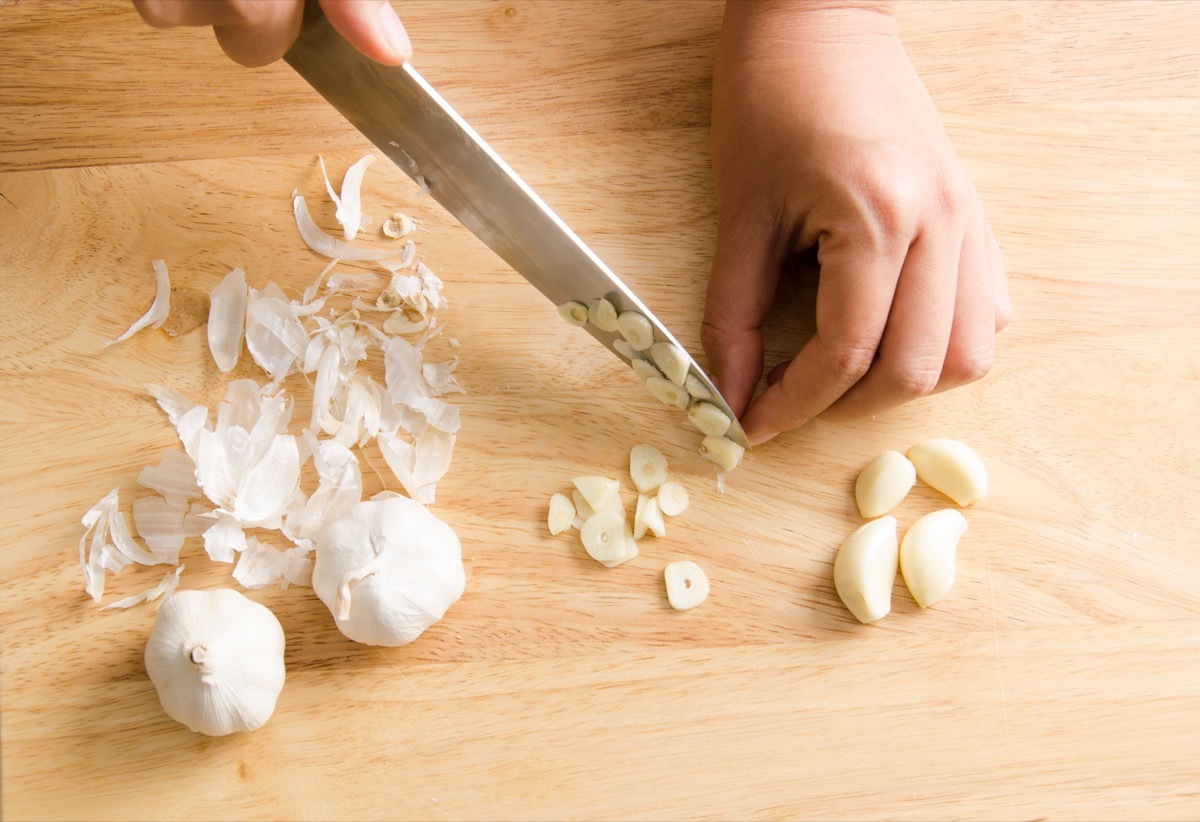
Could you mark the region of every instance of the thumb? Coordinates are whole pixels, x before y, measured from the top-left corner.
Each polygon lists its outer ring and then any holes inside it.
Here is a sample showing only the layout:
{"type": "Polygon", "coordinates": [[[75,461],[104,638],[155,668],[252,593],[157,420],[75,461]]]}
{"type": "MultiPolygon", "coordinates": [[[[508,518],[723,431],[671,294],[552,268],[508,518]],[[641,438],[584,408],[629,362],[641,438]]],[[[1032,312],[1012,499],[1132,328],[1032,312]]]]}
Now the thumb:
{"type": "Polygon", "coordinates": [[[747,407],[763,371],[763,348],[761,327],[772,303],[782,260],[777,241],[766,219],[746,215],[737,219],[721,219],[719,214],[714,258],[708,283],[701,339],[715,383],[732,410],[740,418],[747,407]]]}
{"type": "Polygon", "coordinates": [[[400,65],[412,57],[411,41],[402,23],[388,0],[319,0],[322,10],[332,26],[355,48],[369,58],[384,65],[400,65]]]}

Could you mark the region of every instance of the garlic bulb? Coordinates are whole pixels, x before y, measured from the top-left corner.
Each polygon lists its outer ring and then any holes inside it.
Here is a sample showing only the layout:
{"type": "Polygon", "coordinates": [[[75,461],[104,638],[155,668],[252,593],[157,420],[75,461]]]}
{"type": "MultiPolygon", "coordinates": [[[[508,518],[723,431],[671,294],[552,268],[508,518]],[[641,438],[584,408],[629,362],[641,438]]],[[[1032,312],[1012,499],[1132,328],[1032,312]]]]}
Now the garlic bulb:
{"type": "Polygon", "coordinates": [[[232,589],[182,591],[172,595],[160,606],[145,652],[145,666],[168,716],[197,732],[215,737],[259,728],[270,718],[285,680],[283,628],[270,610],[232,589]]]}
{"type": "Polygon", "coordinates": [[[351,640],[370,645],[400,646],[412,641],[441,618],[449,607],[460,598],[466,585],[460,543],[454,531],[419,502],[402,496],[360,502],[334,521],[316,539],[316,558],[312,576],[313,589],[333,615],[340,631],[351,640]]]}

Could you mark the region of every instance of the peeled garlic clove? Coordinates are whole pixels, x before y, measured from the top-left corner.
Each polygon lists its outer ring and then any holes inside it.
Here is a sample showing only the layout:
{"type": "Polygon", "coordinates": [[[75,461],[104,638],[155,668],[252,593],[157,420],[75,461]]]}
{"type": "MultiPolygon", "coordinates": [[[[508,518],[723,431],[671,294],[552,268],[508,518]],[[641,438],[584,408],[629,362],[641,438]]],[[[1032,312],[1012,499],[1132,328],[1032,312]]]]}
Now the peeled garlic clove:
{"type": "Polygon", "coordinates": [[[740,445],[724,437],[710,435],[704,437],[698,452],[706,459],[726,471],[732,471],[739,463],[745,449],[740,445]]]}
{"type": "Polygon", "coordinates": [[[688,410],[688,416],[693,425],[704,434],[714,436],[723,436],[731,426],[731,419],[723,412],[713,404],[706,402],[693,402],[688,410]]]}
{"type": "Polygon", "coordinates": [[[645,384],[650,393],[662,403],[683,409],[688,407],[690,398],[686,389],[662,377],[651,377],[645,380],[645,384]]]}
{"type": "Polygon", "coordinates": [[[588,308],[588,321],[600,329],[607,332],[617,332],[619,328],[617,311],[611,302],[604,298],[597,298],[591,302],[588,308]]]}
{"type": "Polygon", "coordinates": [[[687,492],[683,485],[675,481],[664,482],[658,489],[657,498],[659,509],[665,516],[675,516],[681,514],[689,506],[689,500],[687,492]]]}
{"type": "Polygon", "coordinates": [[[648,380],[652,378],[663,379],[663,375],[655,365],[648,360],[640,359],[633,359],[630,364],[638,377],[644,381],[648,380]]]}
{"type": "Polygon", "coordinates": [[[649,348],[654,343],[653,328],[649,320],[643,315],[637,312],[625,311],[618,316],[618,329],[621,334],[630,344],[635,351],[643,351],[649,348]]]}
{"type": "Polygon", "coordinates": [[[688,375],[689,361],[687,354],[678,346],[669,342],[658,342],[651,345],[649,351],[651,357],[666,378],[678,385],[683,386],[688,375]]]}
{"type": "Polygon", "coordinates": [[[864,518],[871,519],[889,512],[901,502],[916,482],[916,470],[908,458],[896,451],[890,450],[882,453],[864,468],[856,480],[855,491],[856,500],[860,513],[864,518]]]}
{"type": "Polygon", "coordinates": [[[580,537],[585,549],[592,558],[601,563],[613,562],[623,559],[628,552],[626,541],[626,523],[623,515],[614,510],[606,510],[594,515],[585,522],[580,532],[580,537]]]}
{"type": "Polygon", "coordinates": [[[706,599],[710,589],[709,581],[703,570],[694,562],[685,560],[669,563],[664,570],[664,577],[669,603],[676,610],[687,610],[697,607],[706,599]]]}
{"type": "Polygon", "coordinates": [[[629,471],[636,488],[640,494],[646,494],[656,489],[666,481],[668,473],[668,463],[666,457],[654,446],[647,444],[638,444],[631,449],[629,471]]]}
{"type": "Polygon", "coordinates": [[[707,387],[699,377],[692,373],[690,373],[685,377],[684,386],[692,397],[699,400],[709,400],[713,399],[713,394],[707,387]]]}
{"type": "Polygon", "coordinates": [[[176,591],[159,607],[145,651],[145,667],[167,715],[194,731],[212,736],[255,730],[265,724],[272,714],[285,679],[284,652],[285,641],[282,627],[270,610],[232,589],[176,591]]]}
{"type": "Polygon", "coordinates": [[[953,439],[930,439],[911,447],[906,454],[913,464],[918,477],[931,487],[955,501],[960,507],[969,505],[986,496],[988,482],[986,469],[979,455],[967,445],[953,439]]]}
{"type": "Polygon", "coordinates": [[[588,321],[588,307],[582,303],[577,301],[569,301],[557,306],[560,317],[570,324],[575,326],[582,327],[586,325],[588,321]]]}
{"type": "Polygon", "coordinates": [[[641,539],[648,531],[655,536],[661,537],[665,535],[665,523],[656,497],[644,495],[639,495],[634,519],[633,532],[634,539],[641,539]]]}
{"type": "Polygon", "coordinates": [[[898,567],[897,521],[894,517],[886,516],[864,524],[848,537],[839,550],[835,559],[833,576],[836,590],[845,605],[860,622],[867,624],[880,620],[890,612],[892,591],[898,567]]]}
{"type": "Polygon", "coordinates": [[[619,494],[619,480],[598,476],[583,476],[573,480],[574,485],[594,512],[603,512],[619,494]]]}
{"type": "Polygon", "coordinates": [[[560,493],[554,493],[549,502],[548,527],[552,535],[557,535],[570,527],[576,515],[576,510],[570,499],[560,493]]]}
{"type": "Polygon", "coordinates": [[[914,599],[921,608],[926,608],[940,601],[949,591],[953,585],[955,577],[956,549],[961,538],[967,529],[967,521],[960,512],[954,509],[944,509],[925,515],[914,522],[905,535],[900,548],[900,568],[905,582],[914,599]]]}

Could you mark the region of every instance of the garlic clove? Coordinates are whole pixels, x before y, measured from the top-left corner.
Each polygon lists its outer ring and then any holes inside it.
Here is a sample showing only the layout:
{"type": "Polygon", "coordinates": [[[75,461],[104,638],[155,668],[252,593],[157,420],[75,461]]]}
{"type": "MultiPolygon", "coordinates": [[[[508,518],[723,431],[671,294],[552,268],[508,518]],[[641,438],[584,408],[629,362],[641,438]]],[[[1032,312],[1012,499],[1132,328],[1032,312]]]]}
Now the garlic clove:
{"type": "Polygon", "coordinates": [[[669,563],[664,570],[664,579],[670,606],[676,610],[690,610],[700,605],[709,596],[710,584],[704,571],[694,562],[685,560],[669,563]]]}
{"type": "Polygon", "coordinates": [[[687,492],[683,485],[676,481],[669,481],[663,483],[659,488],[657,494],[658,507],[665,516],[676,516],[683,513],[689,505],[689,500],[687,492]]]}
{"type": "Polygon", "coordinates": [[[967,521],[961,513],[954,509],[944,509],[923,516],[912,524],[905,535],[900,548],[900,567],[903,578],[916,603],[924,609],[942,600],[952,587],[955,579],[956,550],[960,540],[967,529],[967,521]]]}
{"type": "Polygon", "coordinates": [[[861,516],[870,519],[886,514],[900,504],[916,482],[916,469],[906,456],[892,449],[882,453],[869,463],[858,476],[855,487],[855,497],[861,516]]]}
{"type": "Polygon", "coordinates": [[[722,437],[731,427],[731,419],[723,412],[713,404],[701,401],[692,403],[688,411],[688,418],[696,428],[706,435],[722,437]]]}
{"type": "Polygon", "coordinates": [[[655,490],[667,480],[668,472],[668,463],[666,458],[654,445],[644,444],[637,444],[630,451],[629,471],[638,493],[645,494],[655,490]]]}
{"type": "Polygon", "coordinates": [[[588,309],[588,321],[600,329],[607,332],[617,332],[619,328],[617,311],[611,302],[604,298],[597,298],[590,303],[588,309]]]}
{"type": "Polygon", "coordinates": [[[619,480],[598,476],[584,476],[573,479],[573,483],[594,512],[600,512],[606,509],[617,496],[619,491],[619,480]]]}
{"type": "Polygon", "coordinates": [[[727,472],[733,470],[740,462],[745,450],[742,446],[722,436],[709,435],[704,438],[698,451],[704,458],[713,463],[719,468],[727,472]]]}
{"type": "Polygon", "coordinates": [[[886,516],[867,523],[851,534],[839,549],[834,563],[833,576],[836,590],[845,605],[860,622],[867,624],[877,621],[890,613],[892,591],[898,567],[897,521],[894,517],[886,516]]]}
{"type": "Polygon", "coordinates": [[[548,527],[552,535],[556,535],[570,528],[576,514],[576,509],[569,498],[560,493],[554,493],[549,502],[548,527]]]}
{"type": "Polygon", "coordinates": [[[588,321],[588,307],[582,303],[577,301],[568,301],[558,306],[558,314],[568,323],[575,326],[582,327],[586,325],[588,321]]]}
{"type": "Polygon", "coordinates": [[[580,532],[580,537],[585,549],[592,558],[601,563],[612,562],[623,559],[628,552],[626,531],[627,525],[623,515],[613,510],[606,510],[594,515],[585,522],[580,532]]]}
{"type": "Polygon", "coordinates": [[[967,506],[983,498],[987,492],[988,481],[986,467],[977,453],[967,445],[953,439],[930,439],[911,447],[906,454],[913,464],[918,477],[931,487],[945,495],[961,506],[967,506]]]}
{"type": "Polygon", "coordinates": [[[653,328],[651,323],[644,315],[633,311],[624,311],[618,317],[618,332],[627,340],[634,350],[643,351],[649,348],[654,342],[653,328]]]}
{"type": "Polygon", "coordinates": [[[650,356],[666,378],[680,386],[684,385],[689,370],[689,359],[686,353],[678,346],[666,341],[653,343],[649,348],[650,356]]]}

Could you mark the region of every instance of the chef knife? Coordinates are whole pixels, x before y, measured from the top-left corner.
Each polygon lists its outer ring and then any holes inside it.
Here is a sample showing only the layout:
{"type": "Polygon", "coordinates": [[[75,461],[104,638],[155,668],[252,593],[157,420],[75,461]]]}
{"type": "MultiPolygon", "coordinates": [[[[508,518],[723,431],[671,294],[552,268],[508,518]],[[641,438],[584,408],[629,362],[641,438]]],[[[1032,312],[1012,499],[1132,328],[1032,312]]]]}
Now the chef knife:
{"type": "MultiPolygon", "coordinates": [[[[426,190],[428,194],[556,306],[572,300],[587,304],[599,297],[607,298],[619,312],[634,311],[643,315],[652,325],[655,341],[669,342],[686,351],[647,307],[508,166],[408,63],[398,67],[382,66],[359,53],[329,24],[316,2],[308,2],[300,35],[285,56],[285,61],[381,151],[426,190]]],[[[744,447],[749,446],[737,419],[709,377],[689,354],[688,369],[712,395],[710,400],[733,421],[726,436],[744,447]]],[[[603,331],[590,321],[584,328],[622,359],[614,344],[621,334],[603,331]]]]}

